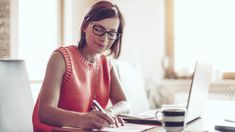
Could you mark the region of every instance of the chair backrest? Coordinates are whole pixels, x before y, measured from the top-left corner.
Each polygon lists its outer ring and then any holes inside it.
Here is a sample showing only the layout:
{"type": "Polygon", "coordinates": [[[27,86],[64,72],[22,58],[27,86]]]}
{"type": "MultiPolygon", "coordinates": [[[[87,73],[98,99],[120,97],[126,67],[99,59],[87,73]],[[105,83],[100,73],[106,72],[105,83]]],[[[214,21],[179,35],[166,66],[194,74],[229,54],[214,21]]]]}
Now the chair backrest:
{"type": "Polygon", "coordinates": [[[31,132],[33,131],[32,122],[32,113],[34,104],[30,87],[30,83],[28,77],[26,66],[24,61],[22,60],[0,60],[0,132],[31,132]]]}
{"type": "Polygon", "coordinates": [[[136,64],[118,61],[114,61],[113,64],[114,68],[116,71],[118,75],[120,80],[123,87],[124,92],[131,107],[131,112],[133,113],[137,113],[145,111],[150,109],[150,105],[148,101],[147,94],[147,93],[144,87],[144,81],[142,77],[142,74],[140,66],[136,64]]]}

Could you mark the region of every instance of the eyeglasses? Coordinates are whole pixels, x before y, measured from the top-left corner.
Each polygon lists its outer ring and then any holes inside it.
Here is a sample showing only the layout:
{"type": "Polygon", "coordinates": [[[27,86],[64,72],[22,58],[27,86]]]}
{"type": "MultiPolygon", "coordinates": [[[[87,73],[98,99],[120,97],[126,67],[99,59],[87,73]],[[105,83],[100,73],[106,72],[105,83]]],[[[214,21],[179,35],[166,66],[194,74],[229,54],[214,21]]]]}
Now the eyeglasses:
{"type": "Polygon", "coordinates": [[[103,36],[106,32],[107,34],[107,36],[109,40],[114,40],[118,39],[121,35],[121,33],[113,31],[107,31],[103,26],[99,25],[96,24],[91,22],[91,23],[93,26],[93,33],[98,36],[103,36]]]}

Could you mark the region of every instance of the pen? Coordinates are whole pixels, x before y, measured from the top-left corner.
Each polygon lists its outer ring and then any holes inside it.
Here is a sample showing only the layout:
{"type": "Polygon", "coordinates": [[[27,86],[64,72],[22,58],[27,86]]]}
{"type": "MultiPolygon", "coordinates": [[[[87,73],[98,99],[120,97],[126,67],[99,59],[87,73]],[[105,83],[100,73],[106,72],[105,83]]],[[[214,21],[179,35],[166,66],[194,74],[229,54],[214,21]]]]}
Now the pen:
{"type": "MultiPolygon", "coordinates": [[[[97,109],[98,107],[98,110],[104,113],[107,113],[105,111],[101,106],[96,100],[93,100],[93,104],[97,109]]],[[[115,122],[116,126],[117,127],[122,125],[123,126],[125,124],[120,124],[120,123],[115,121],[116,123],[115,122]]],[[[111,128],[115,127],[112,123],[110,126],[111,128]]]]}
{"type": "Polygon", "coordinates": [[[97,110],[104,112],[102,113],[107,113],[105,111],[96,100],[93,100],[93,105],[97,108],[99,109],[97,110]]]}
{"type": "Polygon", "coordinates": [[[225,121],[233,123],[235,123],[235,120],[231,119],[225,119],[225,121]]]}

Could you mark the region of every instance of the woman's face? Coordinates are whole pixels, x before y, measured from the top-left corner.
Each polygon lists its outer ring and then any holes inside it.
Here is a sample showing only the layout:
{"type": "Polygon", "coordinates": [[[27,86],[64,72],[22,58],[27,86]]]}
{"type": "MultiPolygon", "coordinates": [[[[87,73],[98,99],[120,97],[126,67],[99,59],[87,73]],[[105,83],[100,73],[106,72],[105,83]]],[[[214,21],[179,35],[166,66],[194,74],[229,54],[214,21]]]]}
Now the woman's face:
{"type": "Polygon", "coordinates": [[[118,18],[116,17],[114,18],[109,18],[97,21],[90,22],[86,28],[85,27],[84,31],[86,35],[87,48],[89,48],[89,52],[90,51],[94,53],[102,53],[111,47],[115,40],[115,36],[116,37],[119,24],[120,23],[118,18]]]}

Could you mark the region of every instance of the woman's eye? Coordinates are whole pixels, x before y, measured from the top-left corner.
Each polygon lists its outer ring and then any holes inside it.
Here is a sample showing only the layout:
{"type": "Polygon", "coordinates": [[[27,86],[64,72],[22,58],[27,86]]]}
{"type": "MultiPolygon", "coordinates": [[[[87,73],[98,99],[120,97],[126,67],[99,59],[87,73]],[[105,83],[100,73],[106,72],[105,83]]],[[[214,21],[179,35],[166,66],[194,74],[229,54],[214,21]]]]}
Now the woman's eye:
{"type": "Polygon", "coordinates": [[[118,34],[115,32],[109,32],[108,34],[111,36],[116,36],[118,34]]]}
{"type": "Polygon", "coordinates": [[[105,31],[104,28],[96,26],[95,29],[97,32],[104,32],[105,31]]]}

